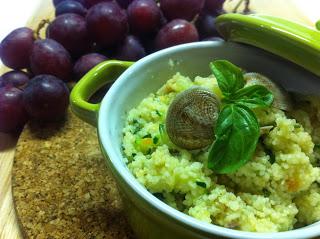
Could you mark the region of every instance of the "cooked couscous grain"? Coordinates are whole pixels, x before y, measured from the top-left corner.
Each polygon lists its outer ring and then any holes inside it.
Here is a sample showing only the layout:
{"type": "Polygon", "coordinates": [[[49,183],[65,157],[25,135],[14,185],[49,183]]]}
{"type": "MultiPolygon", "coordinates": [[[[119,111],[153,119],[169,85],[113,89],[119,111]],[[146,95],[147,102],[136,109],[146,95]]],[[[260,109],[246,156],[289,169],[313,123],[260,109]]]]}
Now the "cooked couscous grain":
{"type": "Polygon", "coordinates": [[[205,87],[221,98],[221,93],[214,75],[206,78],[197,77],[193,80],[178,73],[154,94],[150,94],[135,108],[128,113],[126,124],[123,131],[123,147],[128,166],[135,178],[153,194],[173,207],[203,221],[234,229],[257,232],[274,232],[290,230],[297,226],[305,225],[320,220],[320,188],[318,183],[320,174],[318,164],[320,156],[320,123],[320,105],[317,100],[311,98],[299,100],[299,107],[289,114],[273,108],[255,110],[260,126],[269,126],[270,130],[260,138],[254,157],[246,164],[234,173],[223,175],[216,174],[207,168],[208,148],[192,151],[188,151],[175,146],[163,133],[166,114],[170,104],[177,94],[195,85],[205,87]]]}

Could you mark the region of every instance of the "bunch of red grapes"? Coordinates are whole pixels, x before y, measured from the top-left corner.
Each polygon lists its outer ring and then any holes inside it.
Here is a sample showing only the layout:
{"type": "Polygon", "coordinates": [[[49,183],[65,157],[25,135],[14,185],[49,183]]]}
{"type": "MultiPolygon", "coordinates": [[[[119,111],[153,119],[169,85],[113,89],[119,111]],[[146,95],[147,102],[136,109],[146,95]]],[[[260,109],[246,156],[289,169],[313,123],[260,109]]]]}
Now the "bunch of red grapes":
{"type": "Polygon", "coordinates": [[[175,45],[203,40],[223,40],[218,37],[214,24],[216,16],[222,13],[224,0],[82,0],[54,0],[56,17],[48,26],[46,30],[46,39],[42,39],[32,30],[26,27],[20,28],[13,31],[0,43],[0,56],[3,63],[13,70],[0,76],[0,132],[11,132],[20,129],[29,119],[41,121],[59,120],[65,117],[68,105],[69,89],[65,83],[73,80],[77,81],[93,67],[99,63],[108,59],[117,59],[129,61],[136,61],[148,54],[175,45]]]}

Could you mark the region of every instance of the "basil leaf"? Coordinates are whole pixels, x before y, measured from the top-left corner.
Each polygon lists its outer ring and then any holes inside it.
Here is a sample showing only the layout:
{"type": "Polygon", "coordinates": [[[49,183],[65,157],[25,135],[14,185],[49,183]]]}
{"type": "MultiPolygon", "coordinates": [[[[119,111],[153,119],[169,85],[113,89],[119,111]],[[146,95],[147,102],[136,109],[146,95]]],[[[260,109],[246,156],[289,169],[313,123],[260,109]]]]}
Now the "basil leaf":
{"type": "Polygon", "coordinates": [[[153,193],[153,195],[159,199],[159,200],[164,201],[165,198],[164,197],[162,193],[153,193]]]}
{"type": "Polygon", "coordinates": [[[243,105],[229,104],[222,109],[217,122],[217,126],[215,131],[216,139],[209,153],[208,163],[208,167],[217,173],[233,173],[253,157],[260,134],[258,121],[254,113],[247,107],[243,105]]]}
{"type": "Polygon", "coordinates": [[[206,188],[206,183],[201,181],[196,181],[196,184],[201,187],[204,188],[206,188]]]}
{"type": "Polygon", "coordinates": [[[228,97],[230,95],[234,94],[235,92],[243,87],[245,83],[242,70],[228,61],[224,60],[218,60],[210,63],[210,67],[217,80],[219,87],[222,92],[224,96],[228,97]]]}
{"type": "Polygon", "coordinates": [[[234,94],[229,97],[229,98],[225,100],[228,103],[235,103],[244,105],[252,109],[260,107],[268,107],[272,105],[274,97],[273,96],[272,92],[270,91],[265,87],[261,85],[254,85],[246,87],[245,87],[239,90],[234,94]]]}

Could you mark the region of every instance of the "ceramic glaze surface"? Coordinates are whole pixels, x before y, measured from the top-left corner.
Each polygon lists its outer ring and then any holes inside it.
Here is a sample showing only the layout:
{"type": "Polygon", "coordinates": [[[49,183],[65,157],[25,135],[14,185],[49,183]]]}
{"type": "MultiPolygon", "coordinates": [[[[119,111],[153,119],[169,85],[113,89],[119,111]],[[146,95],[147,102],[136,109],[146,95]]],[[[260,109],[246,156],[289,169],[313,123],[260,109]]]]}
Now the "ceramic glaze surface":
{"type": "Polygon", "coordinates": [[[252,15],[248,16],[239,14],[225,14],[218,17],[216,21],[216,28],[224,38],[231,41],[244,43],[255,46],[273,53],[280,56],[301,66],[319,76],[320,76],[320,70],[319,66],[320,62],[320,32],[315,29],[284,19],[277,17],[262,15],[252,15]]]}
{"type": "Polygon", "coordinates": [[[293,64],[271,54],[253,47],[230,43],[204,42],[200,43],[193,43],[167,49],[151,55],[137,62],[122,74],[104,98],[99,112],[98,127],[99,136],[103,151],[105,152],[107,164],[111,169],[120,187],[128,207],[129,219],[139,238],[164,238],[212,238],[216,236],[234,238],[291,238],[309,238],[320,234],[320,222],[301,229],[278,233],[252,233],[233,230],[205,223],[196,220],[168,206],[148,192],[145,188],[141,186],[126,167],[121,151],[122,130],[126,113],[130,109],[135,106],[150,93],[154,92],[177,72],[192,78],[198,75],[205,76],[211,74],[207,64],[213,60],[222,59],[228,60],[248,71],[259,72],[271,78],[288,90],[295,91],[308,91],[307,87],[319,89],[320,85],[318,77],[293,64]],[[144,222],[137,225],[137,221],[144,222]]]}

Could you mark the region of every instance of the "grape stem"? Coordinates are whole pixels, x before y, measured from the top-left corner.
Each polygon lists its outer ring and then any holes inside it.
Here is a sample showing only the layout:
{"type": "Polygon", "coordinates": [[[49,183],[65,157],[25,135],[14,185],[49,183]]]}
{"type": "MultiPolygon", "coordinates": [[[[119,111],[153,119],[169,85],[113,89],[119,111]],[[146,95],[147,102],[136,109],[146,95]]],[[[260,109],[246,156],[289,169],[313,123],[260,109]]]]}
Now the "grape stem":
{"type": "Polygon", "coordinates": [[[243,4],[245,4],[243,12],[246,13],[250,12],[250,0],[240,0],[235,7],[232,12],[235,13],[236,13],[238,9],[243,2],[246,2],[243,4]]]}
{"type": "Polygon", "coordinates": [[[195,25],[195,23],[198,19],[200,14],[198,14],[192,19],[191,23],[194,25],[195,25]]]}
{"type": "Polygon", "coordinates": [[[245,0],[245,6],[243,12],[245,13],[249,13],[250,11],[250,0],[245,0]]]}
{"type": "Polygon", "coordinates": [[[50,20],[48,19],[43,19],[38,25],[36,30],[35,31],[35,39],[40,40],[42,39],[40,35],[41,34],[40,32],[45,26],[50,24],[50,20]]]}

